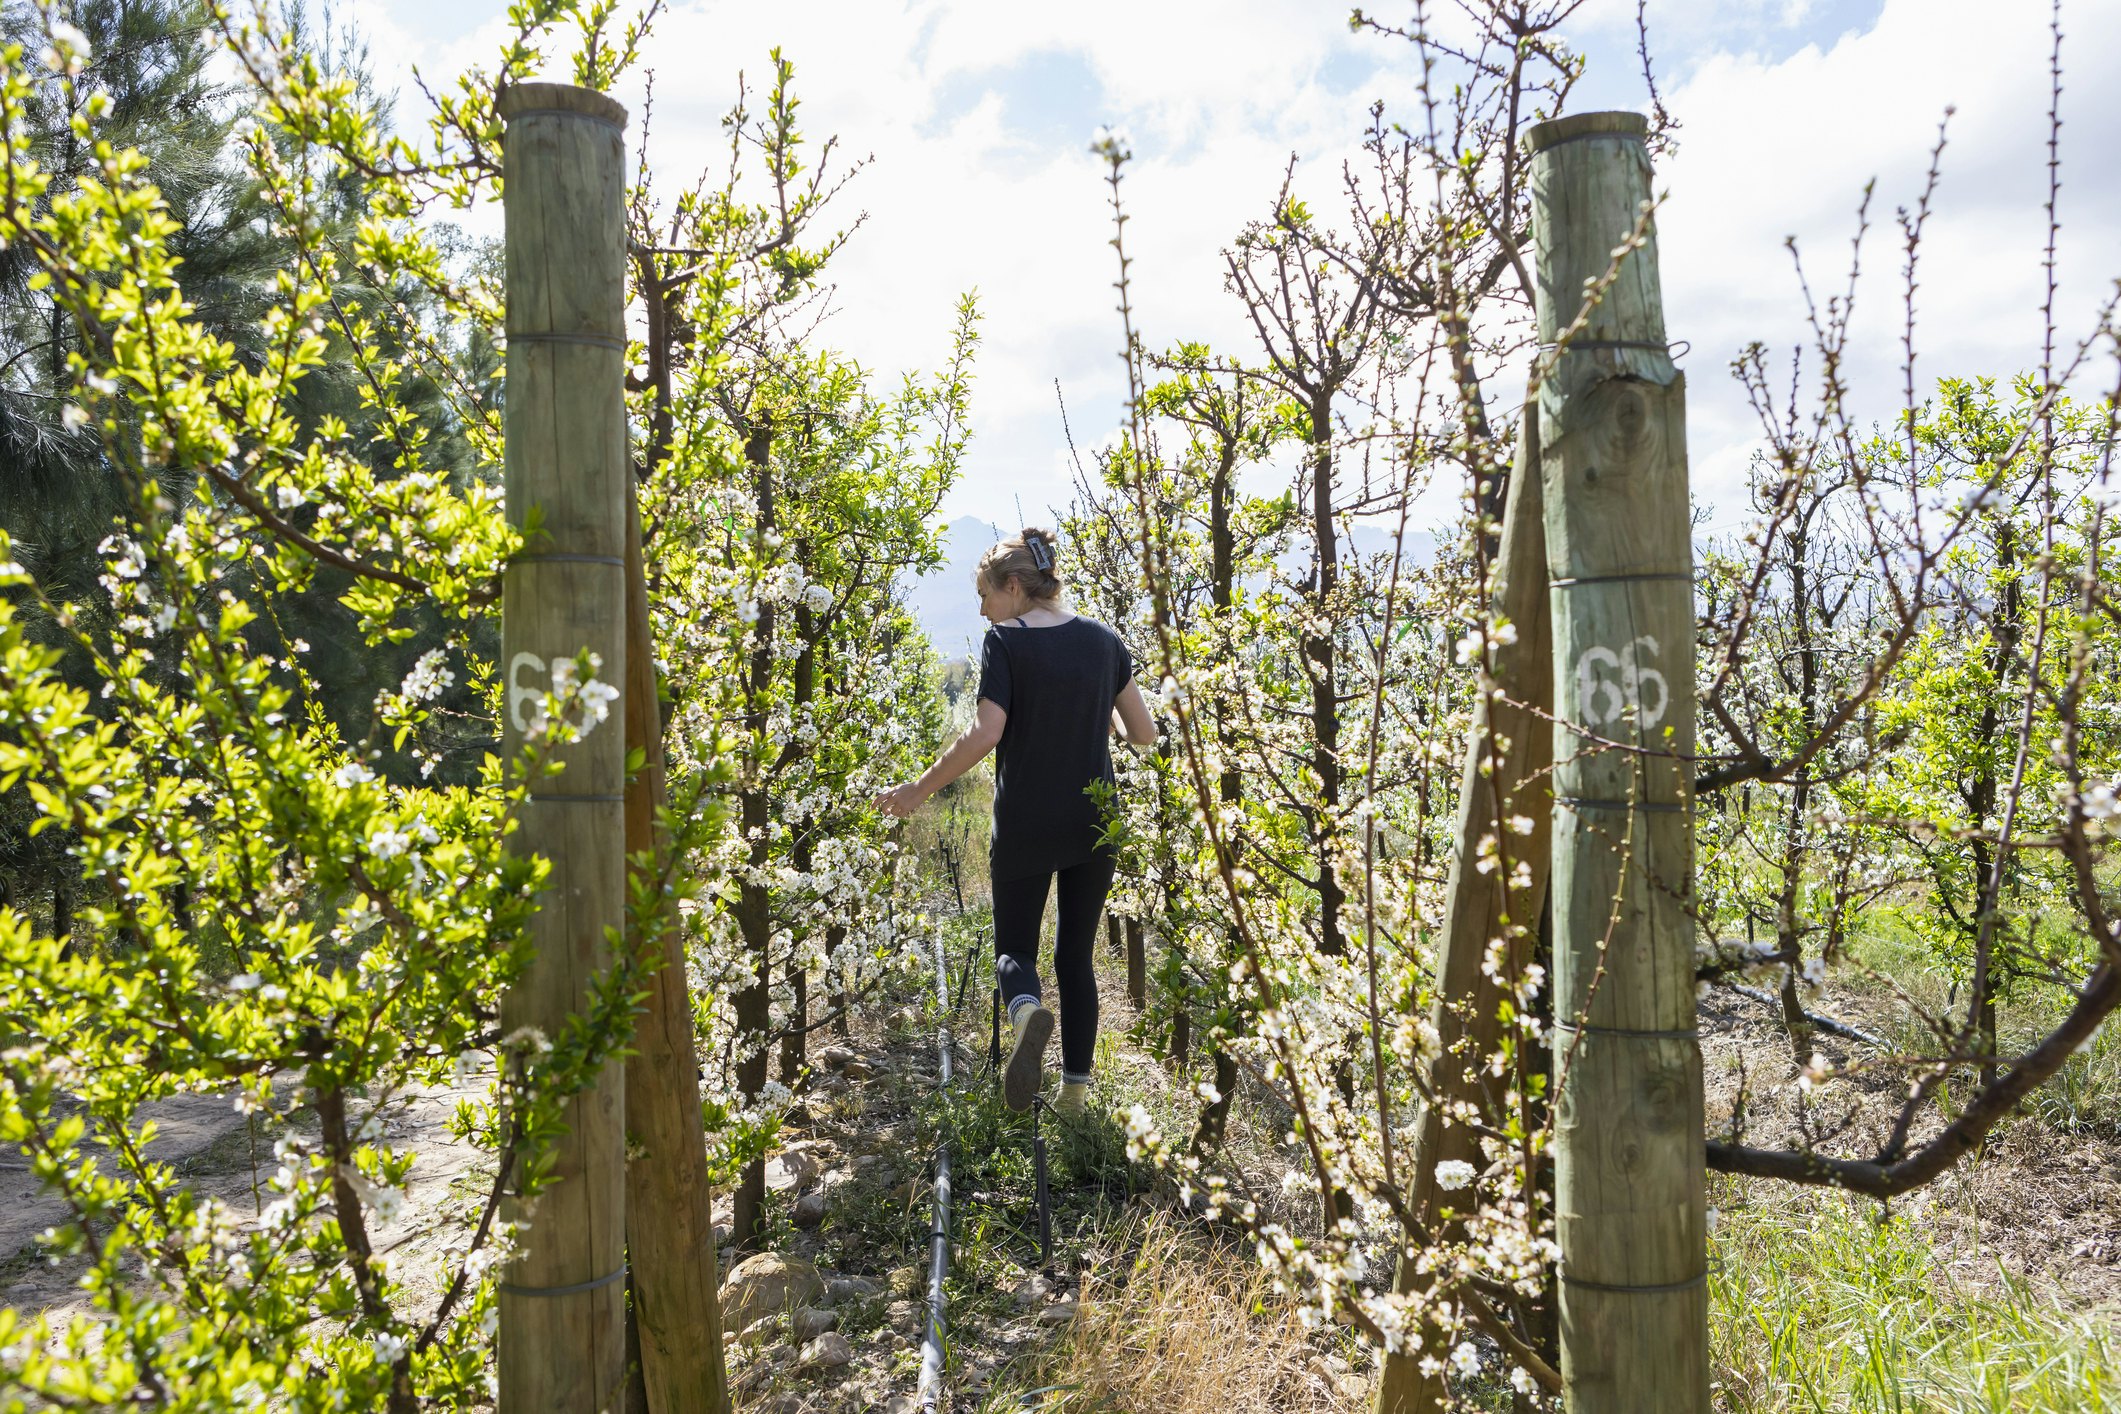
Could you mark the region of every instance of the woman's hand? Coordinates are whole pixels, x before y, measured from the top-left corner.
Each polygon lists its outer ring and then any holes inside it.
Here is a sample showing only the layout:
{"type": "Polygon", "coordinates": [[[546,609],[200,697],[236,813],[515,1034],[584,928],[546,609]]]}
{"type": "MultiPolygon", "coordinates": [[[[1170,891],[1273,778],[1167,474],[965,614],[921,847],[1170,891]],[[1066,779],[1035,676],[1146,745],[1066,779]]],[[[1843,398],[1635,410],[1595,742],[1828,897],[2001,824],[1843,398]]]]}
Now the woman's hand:
{"type": "Polygon", "coordinates": [[[879,793],[872,803],[885,815],[895,818],[908,818],[925,802],[926,796],[915,781],[897,785],[879,793]]]}

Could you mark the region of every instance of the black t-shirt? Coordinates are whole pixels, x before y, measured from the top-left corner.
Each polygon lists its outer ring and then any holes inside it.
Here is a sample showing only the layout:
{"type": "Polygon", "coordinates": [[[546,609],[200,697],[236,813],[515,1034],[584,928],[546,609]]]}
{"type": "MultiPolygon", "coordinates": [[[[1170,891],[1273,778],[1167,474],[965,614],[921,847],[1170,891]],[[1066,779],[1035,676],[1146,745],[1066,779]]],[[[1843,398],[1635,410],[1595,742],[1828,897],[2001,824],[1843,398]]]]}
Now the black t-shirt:
{"type": "Polygon", "coordinates": [[[1010,624],[990,629],[983,640],[979,698],[994,701],[1008,716],[997,750],[990,874],[997,882],[1022,878],[1084,863],[1096,852],[1103,825],[1100,809],[1088,790],[1093,782],[1114,783],[1109,744],[1110,716],[1119,693],[1133,677],[1132,660],[1120,637],[1103,624],[1079,616],[1056,626],[1034,627],[1010,624]]]}

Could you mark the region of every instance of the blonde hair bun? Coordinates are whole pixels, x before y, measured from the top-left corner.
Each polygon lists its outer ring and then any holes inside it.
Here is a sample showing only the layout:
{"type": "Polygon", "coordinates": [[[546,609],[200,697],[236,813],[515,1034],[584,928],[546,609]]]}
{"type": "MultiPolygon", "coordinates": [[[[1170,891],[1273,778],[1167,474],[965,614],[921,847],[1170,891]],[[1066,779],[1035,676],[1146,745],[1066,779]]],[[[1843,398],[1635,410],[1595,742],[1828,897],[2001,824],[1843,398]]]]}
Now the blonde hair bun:
{"type": "Polygon", "coordinates": [[[1057,571],[1057,543],[1053,532],[1042,528],[1026,527],[1016,535],[998,541],[984,553],[979,564],[976,582],[983,589],[996,588],[1013,579],[1032,600],[1047,600],[1062,593],[1063,583],[1057,571]]]}

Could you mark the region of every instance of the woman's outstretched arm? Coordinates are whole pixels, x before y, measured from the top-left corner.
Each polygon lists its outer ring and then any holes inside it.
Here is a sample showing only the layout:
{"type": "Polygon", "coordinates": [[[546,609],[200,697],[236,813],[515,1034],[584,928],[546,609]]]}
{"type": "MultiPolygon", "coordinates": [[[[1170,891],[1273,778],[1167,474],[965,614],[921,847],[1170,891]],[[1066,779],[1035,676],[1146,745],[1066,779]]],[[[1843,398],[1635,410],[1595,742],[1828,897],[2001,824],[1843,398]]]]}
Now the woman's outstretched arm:
{"type": "Polygon", "coordinates": [[[877,795],[873,803],[885,814],[902,818],[909,816],[932,795],[958,778],[989,753],[1000,740],[1006,720],[1005,711],[992,701],[982,698],[977,704],[976,722],[946,750],[940,759],[915,781],[898,785],[877,795]]]}
{"type": "Polygon", "coordinates": [[[1157,731],[1137,681],[1130,678],[1114,701],[1114,731],[1133,745],[1144,746],[1154,744],[1157,739],[1157,731]]]}

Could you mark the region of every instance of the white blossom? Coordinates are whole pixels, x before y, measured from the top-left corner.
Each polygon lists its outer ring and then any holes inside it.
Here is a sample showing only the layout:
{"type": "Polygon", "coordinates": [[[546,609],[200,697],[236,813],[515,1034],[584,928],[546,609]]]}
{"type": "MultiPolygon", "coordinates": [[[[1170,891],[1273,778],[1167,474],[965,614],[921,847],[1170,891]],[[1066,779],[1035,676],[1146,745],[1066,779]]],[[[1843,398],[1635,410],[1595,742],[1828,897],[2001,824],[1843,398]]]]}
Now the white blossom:
{"type": "Polygon", "coordinates": [[[579,730],[585,734],[609,718],[611,705],[621,696],[619,689],[606,683],[592,679],[582,685],[579,695],[582,706],[581,710],[582,720],[579,730]]]}
{"type": "Polygon", "coordinates": [[[377,827],[368,838],[367,845],[369,852],[379,859],[390,859],[403,854],[413,843],[409,834],[386,825],[377,827]]]}
{"type": "MultiPolygon", "coordinates": [[[[445,666],[446,650],[436,647],[422,654],[402,681],[399,694],[410,701],[432,701],[456,681],[453,671],[445,666]]],[[[557,664],[554,675],[557,680],[557,664]]]]}
{"type": "Polygon", "coordinates": [[[92,55],[92,47],[86,35],[73,24],[55,18],[49,21],[48,34],[52,44],[41,55],[47,68],[74,77],[79,75],[92,55]]]}

